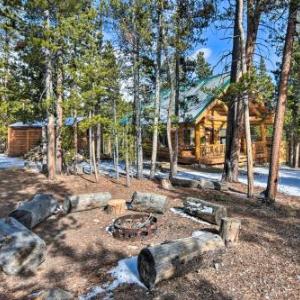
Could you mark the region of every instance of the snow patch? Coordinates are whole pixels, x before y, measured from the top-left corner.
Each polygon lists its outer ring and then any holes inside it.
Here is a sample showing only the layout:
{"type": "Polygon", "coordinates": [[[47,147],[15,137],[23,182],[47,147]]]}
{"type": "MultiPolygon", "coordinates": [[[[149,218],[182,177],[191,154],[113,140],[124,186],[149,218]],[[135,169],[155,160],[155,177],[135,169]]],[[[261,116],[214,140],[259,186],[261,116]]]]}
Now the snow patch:
{"type": "Polygon", "coordinates": [[[170,208],[171,211],[176,214],[182,217],[190,219],[194,221],[195,222],[200,223],[206,225],[211,225],[210,223],[203,221],[195,217],[191,216],[184,212],[183,211],[182,209],[178,208],[170,208]]]}
{"type": "Polygon", "coordinates": [[[24,168],[24,161],[22,158],[16,157],[8,157],[8,156],[4,154],[0,154],[0,169],[20,169],[24,168]]]}
{"type": "Polygon", "coordinates": [[[203,231],[202,231],[196,230],[198,231],[194,231],[192,234],[192,237],[196,237],[195,238],[203,235],[207,232],[203,231]]]}
{"type": "Polygon", "coordinates": [[[137,267],[137,256],[131,257],[119,260],[117,266],[108,271],[109,275],[110,273],[114,279],[112,283],[106,283],[101,286],[97,286],[92,288],[89,292],[84,295],[79,296],[79,300],[90,300],[94,297],[103,293],[105,293],[107,297],[103,299],[110,299],[110,293],[119,286],[123,284],[136,284],[144,288],[146,288],[139,279],[139,275],[137,267]]]}
{"type": "Polygon", "coordinates": [[[201,211],[201,212],[210,214],[213,213],[213,208],[211,207],[204,206],[203,204],[195,202],[188,201],[187,204],[193,207],[198,208],[200,209],[197,209],[201,211]]]}

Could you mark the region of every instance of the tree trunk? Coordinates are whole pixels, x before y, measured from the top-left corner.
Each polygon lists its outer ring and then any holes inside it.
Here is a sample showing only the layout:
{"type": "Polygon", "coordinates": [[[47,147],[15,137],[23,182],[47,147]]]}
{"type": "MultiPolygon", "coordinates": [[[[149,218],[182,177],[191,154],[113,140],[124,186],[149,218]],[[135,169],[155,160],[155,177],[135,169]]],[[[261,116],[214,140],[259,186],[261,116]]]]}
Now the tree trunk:
{"type": "Polygon", "coordinates": [[[175,173],[177,172],[177,168],[174,165],[175,149],[174,151],[172,140],[172,116],[174,115],[175,101],[175,93],[176,89],[175,78],[175,72],[171,72],[171,64],[169,56],[167,49],[167,45],[165,42],[164,46],[165,56],[166,58],[167,76],[170,82],[171,87],[170,88],[170,93],[168,106],[167,119],[167,138],[168,146],[170,161],[170,177],[172,178],[175,173]]]}
{"type": "Polygon", "coordinates": [[[241,227],[241,220],[234,218],[230,218],[224,217],[226,218],[222,218],[221,222],[220,231],[220,235],[224,241],[225,245],[228,246],[233,245],[238,243],[239,239],[239,235],[241,227]]]}
{"type": "Polygon", "coordinates": [[[124,134],[124,140],[125,156],[125,160],[126,178],[126,186],[129,187],[130,187],[130,181],[131,183],[130,176],[130,170],[129,153],[128,137],[128,133],[127,129],[125,129],[124,134]]]}
{"type": "Polygon", "coordinates": [[[113,146],[114,152],[114,166],[116,175],[116,179],[119,180],[119,151],[117,127],[117,116],[116,101],[117,100],[113,99],[113,113],[114,127],[113,131],[114,141],[114,148],[113,146]]]}
{"type": "Polygon", "coordinates": [[[292,130],[289,136],[289,142],[290,140],[289,145],[289,166],[293,167],[294,165],[294,156],[295,150],[294,152],[295,148],[295,140],[294,133],[292,130]]]}
{"type": "MultiPolygon", "coordinates": [[[[90,130],[91,134],[91,156],[92,154],[91,161],[91,165],[94,170],[95,177],[95,181],[98,182],[98,171],[96,159],[95,148],[95,141],[94,128],[92,127],[90,127],[91,131],[90,130]]],[[[90,114],[90,118],[93,117],[94,114],[91,111],[90,114]]]]}
{"type": "Polygon", "coordinates": [[[140,37],[138,36],[137,29],[136,20],[133,20],[134,28],[134,43],[133,66],[133,94],[135,110],[135,123],[136,145],[136,152],[137,174],[137,178],[142,180],[143,176],[143,158],[142,139],[141,116],[141,107],[140,90],[139,92],[140,86],[140,58],[139,54],[140,48],[140,37]]]}
{"type": "Polygon", "coordinates": [[[131,205],[131,209],[142,212],[155,213],[163,213],[166,211],[167,201],[167,197],[165,196],[152,193],[151,193],[134,192],[130,205],[131,205]]]}
{"type": "MultiPolygon", "coordinates": [[[[92,167],[93,161],[92,162],[93,157],[93,129],[91,125],[88,130],[89,138],[89,158],[90,164],[92,167]]],[[[92,113],[90,110],[89,115],[89,119],[93,118],[92,117],[92,113]]]]}
{"type": "Polygon", "coordinates": [[[77,114],[77,110],[74,110],[74,115],[73,132],[73,138],[74,156],[74,166],[75,174],[77,174],[77,165],[78,147],[78,129],[77,114]]]}
{"type": "MultiPolygon", "coordinates": [[[[232,182],[237,180],[237,173],[239,158],[239,133],[238,126],[240,123],[240,119],[241,105],[239,97],[234,97],[230,100],[229,104],[227,120],[226,137],[226,148],[225,153],[224,168],[222,176],[222,181],[232,182]]],[[[232,60],[231,67],[230,82],[235,83],[239,80],[240,74],[240,62],[241,58],[239,29],[239,18],[241,14],[240,7],[237,2],[236,6],[234,26],[233,41],[232,60]]]]}
{"type": "Polygon", "coordinates": [[[65,213],[83,211],[98,208],[106,207],[108,203],[108,201],[112,198],[110,193],[108,192],[102,192],[98,193],[81,194],[77,195],[69,196],[64,200],[64,202],[63,206],[65,213]]]}
{"type": "Polygon", "coordinates": [[[289,13],[288,23],[283,54],[282,63],[279,86],[279,92],[277,105],[276,110],[273,135],[272,144],[272,149],[271,160],[269,169],[268,186],[267,184],[266,197],[267,201],[274,202],[276,197],[278,181],[279,162],[280,154],[280,148],[282,136],[284,119],[285,112],[287,100],[288,86],[288,80],[291,67],[292,54],[293,48],[293,42],[296,30],[296,25],[297,9],[299,4],[297,0],[291,0],[290,4],[289,13]]]}
{"type": "Polygon", "coordinates": [[[247,71],[251,71],[251,70],[253,63],[253,56],[255,48],[255,44],[257,39],[257,35],[260,22],[261,14],[262,10],[261,9],[261,3],[263,6],[263,1],[247,0],[247,31],[246,52],[246,61],[247,71]]]}
{"type": "Polygon", "coordinates": [[[61,174],[62,170],[62,136],[63,116],[62,102],[63,100],[63,80],[61,66],[58,68],[57,77],[57,92],[56,113],[57,117],[56,128],[56,170],[57,174],[61,174]]]}
{"type": "Polygon", "coordinates": [[[154,115],[153,130],[152,145],[151,168],[150,173],[150,177],[152,180],[155,176],[156,166],[157,155],[158,139],[158,128],[160,108],[160,87],[161,65],[161,54],[162,32],[162,16],[161,7],[157,7],[157,16],[158,20],[157,25],[157,32],[156,55],[156,70],[155,93],[155,104],[154,108],[155,110],[154,115]]]}
{"type": "Polygon", "coordinates": [[[39,265],[44,261],[46,253],[46,243],[34,233],[29,230],[15,219],[8,217],[10,218],[0,219],[0,267],[7,275],[16,275],[21,272],[34,272],[39,265]]]}
{"type": "Polygon", "coordinates": [[[299,168],[299,161],[300,149],[300,145],[299,141],[296,140],[295,145],[294,163],[294,168],[299,168]]]}
{"type": "MultiPolygon", "coordinates": [[[[247,194],[248,198],[252,198],[253,196],[254,183],[253,174],[253,162],[252,145],[251,136],[250,123],[249,106],[249,102],[248,93],[245,89],[242,94],[244,109],[243,114],[244,112],[244,124],[245,128],[247,163],[247,180],[248,178],[247,187],[247,194]]],[[[238,0],[238,5],[240,6],[239,11],[240,15],[238,19],[239,19],[239,24],[238,24],[240,40],[241,57],[242,73],[244,77],[247,72],[246,55],[245,42],[243,24],[243,0],[238,0]]],[[[251,52],[250,53],[252,56],[251,52]]]]}
{"type": "MultiPolygon", "coordinates": [[[[55,119],[52,111],[53,107],[52,108],[53,98],[53,90],[52,73],[52,69],[51,54],[49,49],[45,47],[45,59],[46,63],[45,80],[45,89],[46,99],[47,105],[49,105],[47,113],[48,115],[47,138],[48,139],[47,148],[47,157],[48,177],[50,180],[54,180],[55,176],[55,137],[55,119]]],[[[47,9],[44,13],[45,17],[45,29],[48,30],[50,26],[50,19],[49,12],[47,9]]]]}
{"type": "Polygon", "coordinates": [[[221,219],[227,216],[227,209],[223,206],[211,203],[197,198],[187,197],[183,202],[184,207],[184,211],[189,214],[200,218],[213,224],[221,225],[221,219]]]}
{"type": "Polygon", "coordinates": [[[55,212],[58,207],[58,202],[54,199],[52,195],[48,194],[36,194],[32,200],[24,202],[16,209],[9,214],[9,216],[15,218],[19,222],[29,229],[31,229],[43,221],[55,212]]]}
{"type": "Polygon", "coordinates": [[[202,265],[195,259],[202,257],[206,252],[218,250],[224,248],[224,243],[219,235],[203,231],[203,233],[197,236],[180,239],[154,246],[142,249],[138,257],[138,269],[141,280],[149,289],[153,288],[159,282],[180,274],[189,270],[193,269],[193,265],[202,265]]]}
{"type": "Polygon", "coordinates": [[[51,112],[48,117],[48,124],[47,128],[48,134],[47,133],[48,139],[48,164],[48,177],[50,180],[54,180],[55,178],[55,132],[55,118],[53,114],[51,112]]]}
{"type": "Polygon", "coordinates": [[[99,166],[100,166],[101,156],[101,124],[97,124],[97,146],[96,155],[97,153],[96,157],[98,165],[99,166]]]}

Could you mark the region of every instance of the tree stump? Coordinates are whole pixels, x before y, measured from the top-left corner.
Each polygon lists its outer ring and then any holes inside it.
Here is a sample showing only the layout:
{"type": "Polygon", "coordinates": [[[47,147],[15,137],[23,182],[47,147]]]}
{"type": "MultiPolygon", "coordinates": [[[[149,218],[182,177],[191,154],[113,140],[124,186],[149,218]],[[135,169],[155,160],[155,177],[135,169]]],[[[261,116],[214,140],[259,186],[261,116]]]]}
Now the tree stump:
{"type": "Polygon", "coordinates": [[[11,275],[15,275],[24,271],[33,271],[44,261],[46,250],[46,245],[44,241],[20,223],[14,218],[9,217],[4,219],[0,219],[0,266],[5,273],[11,275]]]}
{"type": "Polygon", "coordinates": [[[132,210],[141,211],[139,212],[158,213],[164,213],[166,209],[167,205],[167,196],[151,193],[134,192],[131,203],[130,202],[131,208],[132,210]]]}
{"type": "Polygon", "coordinates": [[[55,212],[58,207],[58,202],[54,199],[52,195],[48,194],[36,194],[31,201],[24,202],[17,208],[8,215],[14,218],[28,228],[31,229],[47,218],[55,212]]]}
{"type": "Polygon", "coordinates": [[[161,185],[163,189],[168,190],[174,190],[174,188],[170,180],[168,179],[163,178],[162,180],[161,178],[161,185]]]}
{"type": "Polygon", "coordinates": [[[239,240],[239,234],[241,227],[241,220],[236,218],[232,218],[226,217],[221,219],[220,234],[225,243],[226,246],[237,244],[239,240]]]}
{"type": "Polygon", "coordinates": [[[151,289],[159,282],[163,280],[168,279],[181,273],[183,268],[190,270],[186,263],[195,264],[194,259],[198,258],[208,251],[214,251],[225,247],[222,239],[219,235],[203,231],[203,234],[182,239],[175,240],[170,242],[142,249],[138,257],[138,269],[141,280],[147,287],[151,289]]]}
{"type": "Polygon", "coordinates": [[[189,214],[196,217],[200,218],[213,224],[221,225],[221,220],[222,218],[227,216],[227,211],[225,207],[221,205],[214,204],[197,198],[188,197],[183,201],[184,207],[184,211],[189,214]]]}
{"type": "Polygon", "coordinates": [[[69,196],[64,200],[63,208],[65,212],[65,213],[83,211],[97,208],[106,207],[108,203],[108,202],[111,198],[111,194],[108,192],[102,192],[98,193],[81,194],[77,195],[69,196]]]}
{"type": "Polygon", "coordinates": [[[122,199],[111,199],[113,200],[109,200],[106,208],[106,212],[115,216],[117,216],[125,213],[126,207],[126,200],[122,199]]]}

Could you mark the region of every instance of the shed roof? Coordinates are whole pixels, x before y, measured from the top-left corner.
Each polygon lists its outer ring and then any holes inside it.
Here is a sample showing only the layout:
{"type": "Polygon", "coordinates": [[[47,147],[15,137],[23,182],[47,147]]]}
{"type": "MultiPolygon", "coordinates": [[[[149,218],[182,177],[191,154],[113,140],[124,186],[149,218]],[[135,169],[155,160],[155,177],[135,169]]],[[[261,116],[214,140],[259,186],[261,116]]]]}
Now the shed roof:
{"type": "MultiPolygon", "coordinates": [[[[9,125],[9,127],[14,128],[42,128],[47,123],[45,119],[44,121],[39,121],[25,122],[19,121],[9,125]]],[[[73,126],[75,121],[75,118],[73,117],[67,117],[64,122],[64,125],[67,126],[73,126]]],[[[85,117],[80,117],[80,116],[76,118],[77,122],[78,123],[85,119],[85,117]]]]}

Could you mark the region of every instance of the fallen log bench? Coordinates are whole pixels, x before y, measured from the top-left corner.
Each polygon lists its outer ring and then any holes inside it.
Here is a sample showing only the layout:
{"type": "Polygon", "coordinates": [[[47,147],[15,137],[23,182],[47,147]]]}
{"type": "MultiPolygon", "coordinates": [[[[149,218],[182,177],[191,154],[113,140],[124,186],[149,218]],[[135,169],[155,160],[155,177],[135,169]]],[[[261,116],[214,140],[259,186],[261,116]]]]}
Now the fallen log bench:
{"type": "Polygon", "coordinates": [[[221,191],[226,191],[228,190],[228,186],[227,183],[219,181],[206,179],[202,178],[198,180],[198,185],[197,187],[201,189],[209,189],[221,191]]]}
{"type": "Polygon", "coordinates": [[[10,217],[6,218],[0,220],[0,267],[6,274],[15,275],[21,272],[33,271],[45,260],[46,245],[43,240],[15,219],[10,217]]]}
{"type": "Polygon", "coordinates": [[[66,213],[83,211],[98,208],[103,208],[107,206],[108,202],[112,197],[110,193],[108,192],[101,192],[97,193],[93,193],[74,195],[66,197],[64,201],[63,208],[64,212],[66,213]]]}
{"type": "Polygon", "coordinates": [[[151,193],[134,192],[132,199],[130,203],[130,209],[142,212],[154,213],[158,213],[162,214],[166,211],[167,205],[167,196],[151,193]]]}
{"type": "Polygon", "coordinates": [[[174,276],[180,275],[184,269],[188,271],[190,270],[188,263],[191,265],[195,265],[195,259],[200,258],[207,252],[213,252],[221,249],[225,247],[223,240],[219,235],[203,231],[203,234],[186,238],[176,240],[166,243],[142,249],[138,256],[138,269],[141,280],[149,289],[153,288],[158,283],[163,280],[168,279],[174,276]]]}
{"type": "Polygon", "coordinates": [[[200,183],[196,180],[181,178],[173,177],[175,178],[171,178],[170,180],[172,184],[172,185],[176,186],[185,187],[193,188],[197,188],[199,184],[200,183]]]}
{"type": "Polygon", "coordinates": [[[58,209],[59,205],[57,201],[53,197],[51,194],[37,194],[31,199],[33,200],[23,202],[13,211],[8,215],[14,218],[28,228],[31,229],[43,221],[51,215],[58,209]]]}
{"type": "Polygon", "coordinates": [[[184,207],[183,209],[187,214],[200,218],[213,224],[221,225],[221,219],[225,217],[227,217],[227,210],[224,206],[215,204],[196,198],[191,197],[187,197],[183,202],[184,207]]]}

